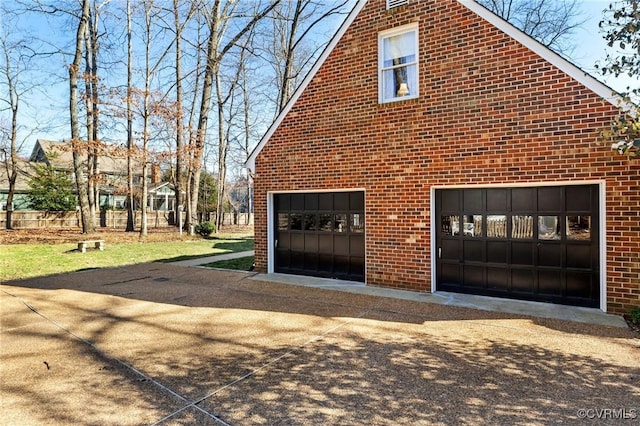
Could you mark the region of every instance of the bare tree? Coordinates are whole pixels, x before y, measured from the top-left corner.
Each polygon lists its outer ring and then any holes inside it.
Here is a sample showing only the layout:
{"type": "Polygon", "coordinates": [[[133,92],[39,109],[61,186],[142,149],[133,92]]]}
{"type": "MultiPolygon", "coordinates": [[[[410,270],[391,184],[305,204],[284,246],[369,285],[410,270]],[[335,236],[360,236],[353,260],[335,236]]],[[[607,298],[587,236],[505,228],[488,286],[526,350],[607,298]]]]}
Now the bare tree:
{"type": "Polygon", "coordinates": [[[140,235],[144,236],[148,234],[147,223],[148,184],[149,166],[152,161],[150,154],[151,132],[153,118],[161,115],[165,117],[167,109],[166,104],[167,92],[152,91],[152,81],[163,61],[170,51],[170,45],[161,50],[157,58],[153,58],[152,46],[156,37],[154,32],[155,26],[154,20],[158,19],[157,14],[159,10],[154,0],[142,0],[142,36],[144,51],[144,63],[142,72],[144,83],[142,89],[137,90],[139,116],[141,121],[141,145],[138,156],[142,164],[142,178],[140,202],[141,212],[141,220],[140,235]]]}
{"type": "Polygon", "coordinates": [[[135,228],[134,211],[134,201],[133,174],[134,176],[132,153],[135,144],[133,136],[133,123],[132,98],[133,76],[133,48],[132,25],[132,19],[131,0],[126,0],[126,28],[127,50],[127,71],[126,94],[126,125],[127,139],[126,143],[127,151],[127,201],[126,205],[127,209],[127,219],[125,232],[133,232],[135,228]]]}
{"type": "Polygon", "coordinates": [[[219,71],[223,58],[250,29],[263,18],[281,1],[273,0],[261,10],[252,15],[244,24],[238,23],[239,30],[231,35],[226,34],[230,21],[234,16],[239,19],[236,8],[239,3],[232,1],[224,2],[220,0],[215,0],[211,8],[206,11],[208,36],[205,72],[203,78],[202,95],[200,103],[198,123],[193,147],[194,163],[194,169],[190,179],[191,196],[187,219],[188,224],[192,224],[197,219],[194,214],[197,210],[198,194],[202,162],[204,154],[204,147],[207,135],[209,114],[213,97],[214,80],[219,71]]]}
{"type": "Polygon", "coordinates": [[[7,177],[9,186],[6,202],[6,229],[13,229],[12,218],[13,208],[17,179],[20,173],[28,173],[23,169],[20,153],[29,139],[36,132],[42,128],[38,117],[28,116],[30,125],[27,129],[21,123],[20,117],[27,116],[22,108],[28,96],[42,89],[43,82],[33,74],[34,67],[32,63],[39,43],[31,37],[21,32],[15,24],[20,21],[20,16],[16,11],[8,10],[4,4],[0,8],[3,18],[3,24],[0,28],[0,76],[0,87],[5,89],[0,97],[0,113],[8,112],[7,118],[3,114],[0,124],[0,158],[7,177]]]}
{"type": "MultiPolygon", "coordinates": [[[[180,19],[180,12],[178,0],[173,0],[173,5],[175,36],[175,68],[176,106],[177,112],[175,120],[176,132],[175,136],[176,144],[176,153],[174,183],[175,195],[175,208],[176,224],[182,226],[181,214],[182,216],[182,210],[179,206],[183,204],[182,197],[182,193],[184,186],[184,151],[183,147],[184,137],[183,104],[183,97],[182,50],[182,37],[184,26],[180,19]]],[[[189,17],[195,9],[192,7],[189,13],[189,17]]]]}
{"type": "Polygon", "coordinates": [[[10,123],[2,126],[0,137],[2,137],[0,148],[2,152],[2,159],[8,179],[9,189],[6,201],[6,229],[12,229],[12,223],[13,203],[17,178],[19,173],[18,156],[18,138],[17,134],[18,126],[18,117],[22,94],[24,89],[20,89],[19,83],[20,75],[23,70],[20,66],[23,62],[20,58],[14,57],[14,54],[24,48],[24,45],[20,42],[14,44],[9,41],[7,33],[3,31],[0,41],[2,49],[3,68],[2,66],[3,85],[6,85],[7,93],[7,98],[2,98],[10,115],[10,123]]]}
{"type": "Polygon", "coordinates": [[[579,0],[475,0],[479,3],[543,44],[559,53],[569,56],[575,45],[574,31],[587,21],[581,14],[580,4],[579,0]]]}
{"type": "Polygon", "coordinates": [[[329,19],[336,16],[345,14],[350,1],[346,0],[327,2],[315,0],[295,0],[281,3],[273,12],[272,27],[265,39],[270,41],[265,53],[267,57],[271,57],[270,62],[274,68],[278,93],[277,100],[277,114],[282,110],[312,63],[326,45],[328,39],[323,36],[319,42],[317,37],[313,37],[316,30],[329,19]]]}
{"type": "MultiPolygon", "coordinates": [[[[228,198],[225,186],[228,164],[238,165],[248,154],[260,131],[275,112],[283,107],[325,45],[325,40],[315,43],[327,19],[346,11],[350,0],[290,0],[257,0],[249,2],[233,0],[178,0],[155,2],[150,0],[126,1],[126,25],[117,26],[111,17],[124,17],[125,2],[105,0],[75,0],[71,2],[49,2],[45,0],[16,0],[20,5],[53,21],[56,28],[62,27],[61,18],[77,23],[76,37],[65,46],[62,37],[56,37],[49,54],[68,61],[69,111],[76,181],[84,233],[95,231],[94,216],[99,203],[98,183],[99,167],[97,160],[101,154],[109,154],[112,147],[101,140],[124,139],[124,132],[110,131],[110,124],[126,129],[128,206],[127,231],[134,231],[134,176],[138,175],[139,164],[149,165],[150,150],[162,134],[167,152],[165,158],[175,158],[174,175],[177,205],[185,205],[187,212],[187,227],[198,220],[200,174],[204,164],[217,178],[217,192],[220,202],[228,198]],[[279,35],[257,48],[264,35],[277,28],[279,35]],[[105,88],[119,97],[113,105],[106,106],[105,88]],[[271,90],[265,90],[265,64],[273,67],[269,77],[271,90]],[[109,40],[121,34],[126,42],[109,44],[109,40]],[[248,37],[259,23],[262,33],[254,38],[248,37]],[[109,63],[109,56],[120,47],[119,56],[109,63]],[[251,68],[240,64],[255,60],[251,68]],[[146,8],[151,15],[139,12],[146,8]],[[165,117],[162,122],[153,117],[165,117]]],[[[147,200],[142,187],[142,210],[147,200]]],[[[222,205],[218,205],[218,214],[222,213],[222,205]]]]}
{"type": "Polygon", "coordinates": [[[84,42],[88,24],[90,17],[90,0],[82,0],[81,5],[81,12],[76,33],[75,44],[75,50],[72,63],[68,66],[69,76],[69,82],[70,94],[69,99],[70,119],[71,141],[73,153],[73,163],[76,182],[76,186],[80,207],[82,232],[86,234],[91,234],[95,232],[95,222],[94,217],[91,213],[87,184],[87,171],[86,154],[86,144],[81,140],[80,131],[78,106],[79,94],[78,85],[84,49],[84,42]]]}
{"type": "Polygon", "coordinates": [[[216,86],[218,122],[218,161],[217,197],[215,227],[217,233],[223,223],[225,205],[229,199],[226,186],[227,174],[227,166],[230,143],[234,138],[234,125],[240,115],[241,107],[237,98],[242,99],[242,93],[239,89],[243,68],[246,61],[247,51],[252,41],[252,30],[239,48],[236,63],[226,69],[224,73],[219,69],[215,76],[216,86]]]}
{"type": "Polygon", "coordinates": [[[85,34],[85,69],[84,76],[85,90],[84,99],[86,115],[87,154],[88,176],[87,180],[90,214],[95,218],[98,207],[99,199],[99,181],[100,177],[99,166],[99,158],[105,147],[99,137],[99,114],[100,110],[99,99],[99,83],[100,83],[98,62],[99,42],[98,32],[100,16],[100,10],[111,0],[106,0],[99,5],[97,0],[93,0],[89,11],[90,15],[87,24],[87,30],[85,34]]]}

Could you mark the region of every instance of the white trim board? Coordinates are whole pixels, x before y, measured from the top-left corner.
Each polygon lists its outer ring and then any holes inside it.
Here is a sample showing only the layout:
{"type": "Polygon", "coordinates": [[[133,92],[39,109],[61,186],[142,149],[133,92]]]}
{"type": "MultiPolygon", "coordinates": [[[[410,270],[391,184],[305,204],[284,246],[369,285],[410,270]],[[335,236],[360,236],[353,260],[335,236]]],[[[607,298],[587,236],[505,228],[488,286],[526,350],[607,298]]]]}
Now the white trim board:
{"type": "Polygon", "coordinates": [[[274,195],[279,194],[312,193],[327,193],[350,192],[364,192],[365,202],[365,285],[366,283],[366,273],[367,267],[366,256],[366,242],[367,238],[366,229],[366,209],[366,190],[363,188],[341,188],[339,189],[325,189],[293,190],[284,190],[268,191],[267,194],[267,264],[267,273],[271,274],[275,273],[275,249],[274,245],[275,233],[274,200],[274,195]]]}
{"type": "Polygon", "coordinates": [[[517,41],[577,81],[615,106],[625,101],[614,90],[574,64],[539,42],[519,29],[473,0],[456,0],[461,4],[481,17],[509,36],[517,41]]]}
{"type": "Polygon", "coordinates": [[[251,153],[245,163],[245,166],[253,172],[255,172],[255,160],[265,145],[284,119],[302,93],[314,77],[350,26],[364,6],[368,0],[359,0],[356,4],[327,46],[322,54],[308,73],[303,81],[293,94],[283,109],[276,118],[265,134],[251,153]]]}

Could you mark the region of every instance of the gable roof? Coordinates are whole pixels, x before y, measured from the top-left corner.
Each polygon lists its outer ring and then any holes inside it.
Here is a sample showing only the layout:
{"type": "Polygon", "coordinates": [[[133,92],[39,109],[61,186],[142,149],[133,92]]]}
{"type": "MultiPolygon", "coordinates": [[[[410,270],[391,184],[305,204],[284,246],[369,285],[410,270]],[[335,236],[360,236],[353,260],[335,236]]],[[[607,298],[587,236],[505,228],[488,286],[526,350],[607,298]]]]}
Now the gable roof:
{"type": "MultiPolygon", "coordinates": [[[[553,65],[578,82],[615,106],[627,105],[623,98],[611,88],[563,57],[478,3],[474,0],[455,0],[459,3],[553,65]]],[[[303,92],[317,73],[365,5],[368,0],[359,0],[305,78],[246,160],[245,166],[255,173],[255,160],[303,92]]]]}
{"type": "MultiPolygon", "coordinates": [[[[69,141],[58,142],[41,139],[37,139],[30,157],[30,161],[35,162],[43,162],[54,169],[61,170],[73,170],[73,154],[69,141]]],[[[127,158],[105,155],[100,155],[98,161],[100,172],[115,175],[126,175],[127,171],[127,158]]],[[[137,160],[134,164],[134,170],[141,170],[142,165],[137,160]]]]}
{"type": "MultiPolygon", "coordinates": [[[[23,160],[19,160],[16,165],[17,175],[15,187],[15,192],[25,192],[30,189],[29,182],[31,178],[36,174],[31,163],[23,160]]],[[[0,164],[0,192],[8,192],[9,188],[9,180],[7,170],[4,164],[0,164]]]]}

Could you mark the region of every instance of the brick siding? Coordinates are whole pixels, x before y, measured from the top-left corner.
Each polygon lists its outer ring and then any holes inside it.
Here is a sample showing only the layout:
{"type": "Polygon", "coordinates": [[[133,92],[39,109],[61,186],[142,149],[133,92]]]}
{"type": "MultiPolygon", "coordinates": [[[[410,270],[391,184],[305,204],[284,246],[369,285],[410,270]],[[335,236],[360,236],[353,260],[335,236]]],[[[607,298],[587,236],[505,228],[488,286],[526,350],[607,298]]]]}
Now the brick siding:
{"type": "Polygon", "coordinates": [[[384,0],[368,2],[256,159],[255,196],[256,269],[267,271],[267,191],[321,190],[364,188],[366,192],[366,280],[368,285],[431,291],[431,206],[430,193],[432,185],[509,184],[605,180],[606,184],[607,310],[621,314],[640,303],[640,163],[614,153],[597,136],[617,113],[616,108],[548,62],[455,1],[419,1],[386,12],[384,0]],[[378,104],[377,36],[380,31],[415,22],[419,22],[419,98],[387,104],[378,104]]]}

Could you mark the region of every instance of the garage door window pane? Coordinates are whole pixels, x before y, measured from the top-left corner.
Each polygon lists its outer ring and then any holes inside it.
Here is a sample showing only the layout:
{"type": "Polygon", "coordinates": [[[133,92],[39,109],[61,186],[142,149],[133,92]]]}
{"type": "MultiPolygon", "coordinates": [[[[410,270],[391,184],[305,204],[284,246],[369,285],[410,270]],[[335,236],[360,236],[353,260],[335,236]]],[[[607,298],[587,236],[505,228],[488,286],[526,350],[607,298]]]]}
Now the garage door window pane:
{"type": "Polygon", "coordinates": [[[292,213],[290,216],[290,229],[293,230],[302,230],[302,215],[297,213],[292,213]]]}
{"type": "Polygon", "coordinates": [[[334,227],[334,231],[340,233],[346,232],[347,230],[347,215],[345,214],[336,214],[335,216],[334,227]]]}
{"type": "Polygon", "coordinates": [[[514,215],[512,218],[512,238],[517,239],[529,239],[533,238],[533,216],[518,215],[514,215]]]}
{"type": "Polygon", "coordinates": [[[487,237],[494,238],[506,238],[507,234],[507,220],[505,215],[488,215],[487,218],[487,226],[486,224],[487,232],[487,237]]]}
{"type": "Polygon", "coordinates": [[[317,216],[314,214],[305,214],[304,217],[304,230],[316,230],[317,228],[317,222],[316,224],[317,216]]]}
{"type": "Polygon", "coordinates": [[[286,231],[288,228],[288,214],[286,213],[278,213],[278,229],[281,231],[286,231]]]}
{"type": "Polygon", "coordinates": [[[333,222],[332,224],[333,216],[331,213],[321,213],[319,216],[319,229],[320,231],[324,231],[331,232],[333,228],[333,222]]]}
{"type": "Polygon", "coordinates": [[[590,216],[586,215],[573,215],[571,216],[567,216],[567,238],[571,240],[590,240],[591,228],[591,220],[590,216]]]}
{"type": "Polygon", "coordinates": [[[443,235],[451,236],[452,235],[458,235],[459,231],[459,221],[458,216],[446,215],[441,216],[441,231],[443,235]],[[453,233],[455,228],[455,234],[453,233]]]}
{"type": "Polygon", "coordinates": [[[539,216],[538,225],[539,239],[546,240],[560,240],[559,224],[560,224],[558,216],[539,216]]]}
{"type": "Polygon", "coordinates": [[[483,215],[464,215],[464,224],[463,222],[464,230],[464,236],[471,237],[481,237],[482,233],[483,215]]]}
{"type": "Polygon", "coordinates": [[[359,213],[355,213],[350,215],[351,217],[350,224],[351,228],[351,232],[356,233],[360,233],[364,232],[364,215],[359,213]]]}

